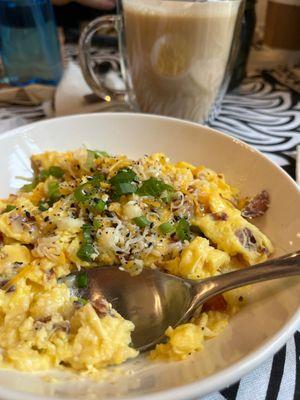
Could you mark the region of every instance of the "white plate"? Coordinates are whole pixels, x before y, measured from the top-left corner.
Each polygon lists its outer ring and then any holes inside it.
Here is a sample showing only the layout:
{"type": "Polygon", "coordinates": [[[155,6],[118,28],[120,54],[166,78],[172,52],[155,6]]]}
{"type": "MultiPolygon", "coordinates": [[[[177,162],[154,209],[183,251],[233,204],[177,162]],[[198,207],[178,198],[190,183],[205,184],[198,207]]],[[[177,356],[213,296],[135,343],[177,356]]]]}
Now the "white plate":
{"type": "MultiPolygon", "coordinates": [[[[132,157],[136,157],[154,152],[165,152],[174,160],[183,160],[198,164],[203,164],[224,173],[230,183],[240,188],[244,195],[255,194],[265,188],[270,194],[272,203],[268,213],[259,221],[259,225],[271,238],[277,249],[276,255],[300,249],[300,193],[293,181],[279,168],[261,154],[245,144],[209,128],[178,120],[148,115],[107,113],[103,114],[83,115],[50,120],[22,127],[0,136],[0,195],[5,196],[22,184],[15,176],[30,176],[29,156],[33,153],[49,150],[64,150],[78,148],[85,144],[90,148],[105,150],[111,153],[125,153],[132,157]]],[[[254,286],[250,304],[234,317],[223,334],[207,343],[205,349],[184,361],[168,363],[160,362],[149,362],[144,356],[108,371],[107,383],[90,382],[83,378],[58,375],[64,381],[50,382],[41,374],[29,374],[14,372],[0,372],[0,396],[4,399],[75,399],[136,398],[145,400],[192,399],[229,385],[269,357],[285,343],[300,321],[300,279],[294,278],[254,286]]]]}

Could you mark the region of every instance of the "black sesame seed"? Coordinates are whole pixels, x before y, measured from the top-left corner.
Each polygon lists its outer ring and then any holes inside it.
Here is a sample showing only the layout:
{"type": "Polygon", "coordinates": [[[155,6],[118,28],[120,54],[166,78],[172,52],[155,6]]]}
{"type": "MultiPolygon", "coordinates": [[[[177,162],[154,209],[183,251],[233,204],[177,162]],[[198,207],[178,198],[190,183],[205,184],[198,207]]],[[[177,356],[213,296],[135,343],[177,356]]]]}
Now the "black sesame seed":
{"type": "Polygon", "coordinates": [[[243,301],[243,296],[241,296],[237,299],[241,302],[243,301]]]}
{"type": "Polygon", "coordinates": [[[44,218],[44,222],[48,222],[49,220],[49,216],[47,216],[44,218]]]}

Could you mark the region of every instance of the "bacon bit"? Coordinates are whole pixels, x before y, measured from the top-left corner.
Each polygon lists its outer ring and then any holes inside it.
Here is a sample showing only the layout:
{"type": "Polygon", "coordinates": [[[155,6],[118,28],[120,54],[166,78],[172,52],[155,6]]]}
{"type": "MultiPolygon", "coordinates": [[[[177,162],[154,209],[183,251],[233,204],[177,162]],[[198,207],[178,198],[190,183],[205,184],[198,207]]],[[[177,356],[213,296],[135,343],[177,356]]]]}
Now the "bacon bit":
{"type": "Polygon", "coordinates": [[[222,295],[216,295],[203,304],[202,310],[203,312],[214,311],[225,311],[227,308],[227,303],[225,299],[222,295]]]}
{"type": "MultiPolygon", "coordinates": [[[[16,290],[16,286],[14,285],[10,286],[6,291],[6,293],[10,293],[15,291],[16,290]]],[[[0,282],[0,289],[4,290],[3,287],[10,281],[8,280],[4,280],[0,282]]]]}
{"type": "Polygon", "coordinates": [[[215,213],[211,213],[210,215],[213,220],[218,221],[227,221],[228,219],[228,215],[224,212],[217,212],[215,213]]]}
{"type": "Polygon", "coordinates": [[[248,204],[242,209],[241,214],[244,217],[250,219],[262,216],[268,210],[270,202],[270,198],[268,192],[264,190],[263,191],[250,200],[248,204]]]}
{"type": "Polygon", "coordinates": [[[51,280],[55,278],[56,276],[55,272],[53,268],[49,269],[51,270],[46,271],[46,278],[47,280],[51,280]]]}
{"type": "Polygon", "coordinates": [[[15,291],[16,291],[16,286],[14,285],[10,286],[6,291],[6,293],[11,293],[15,291]]]}
{"type": "Polygon", "coordinates": [[[270,253],[268,249],[264,247],[260,246],[257,248],[257,251],[262,254],[269,255],[270,253]]]}
{"type": "Polygon", "coordinates": [[[35,321],[35,322],[46,323],[51,321],[52,317],[50,316],[45,316],[47,317],[40,318],[35,321]]]}
{"type": "Polygon", "coordinates": [[[235,232],[235,236],[236,236],[243,247],[249,250],[257,250],[257,242],[255,237],[249,228],[245,227],[247,228],[240,229],[235,232]]]}
{"type": "Polygon", "coordinates": [[[4,245],[4,234],[3,236],[2,232],[0,232],[0,247],[4,245]]]}
{"type": "Polygon", "coordinates": [[[10,281],[7,279],[5,279],[1,281],[0,284],[0,288],[4,288],[2,287],[4,286],[10,281]]]}
{"type": "Polygon", "coordinates": [[[91,300],[91,303],[94,308],[96,311],[99,317],[103,317],[107,315],[109,311],[109,304],[105,299],[105,298],[100,296],[96,298],[91,300]]]}

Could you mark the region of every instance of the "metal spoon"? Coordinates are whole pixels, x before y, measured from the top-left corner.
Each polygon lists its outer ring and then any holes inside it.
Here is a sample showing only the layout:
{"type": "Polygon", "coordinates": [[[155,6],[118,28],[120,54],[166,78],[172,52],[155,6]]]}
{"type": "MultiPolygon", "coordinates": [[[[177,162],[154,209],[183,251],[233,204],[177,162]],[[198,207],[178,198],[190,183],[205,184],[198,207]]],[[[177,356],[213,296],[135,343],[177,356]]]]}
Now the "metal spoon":
{"type": "MultiPolygon", "coordinates": [[[[291,276],[300,275],[300,250],[291,254],[264,262],[255,266],[197,281],[184,279],[164,273],[159,270],[145,269],[138,275],[132,276],[127,272],[121,270],[117,267],[101,267],[85,270],[88,277],[88,283],[86,288],[77,290],[77,295],[90,299],[92,302],[103,297],[125,318],[133,322],[135,326],[132,336],[133,347],[141,351],[147,350],[163,340],[165,330],[170,326],[175,327],[188,321],[199,307],[209,299],[216,295],[232,289],[259,282],[291,276]]],[[[72,274],[73,279],[77,274],[72,274]]]]}

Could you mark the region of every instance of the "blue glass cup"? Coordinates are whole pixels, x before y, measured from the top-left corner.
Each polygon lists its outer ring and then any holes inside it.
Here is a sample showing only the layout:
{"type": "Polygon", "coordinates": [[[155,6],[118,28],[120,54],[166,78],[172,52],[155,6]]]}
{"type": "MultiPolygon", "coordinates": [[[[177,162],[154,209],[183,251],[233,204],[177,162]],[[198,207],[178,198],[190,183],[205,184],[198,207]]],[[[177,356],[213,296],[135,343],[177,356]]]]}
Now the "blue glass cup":
{"type": "Polygon", "coordinates": [[[62,76],[62,65],[61,56],[53,10],[50,0],[0,0],[0,22],[1,56],[4,67],[5,75],[9,80],[10,84],[21,86],[33,83],[38,83],[52,85],[56,85],[62,76]]]}

